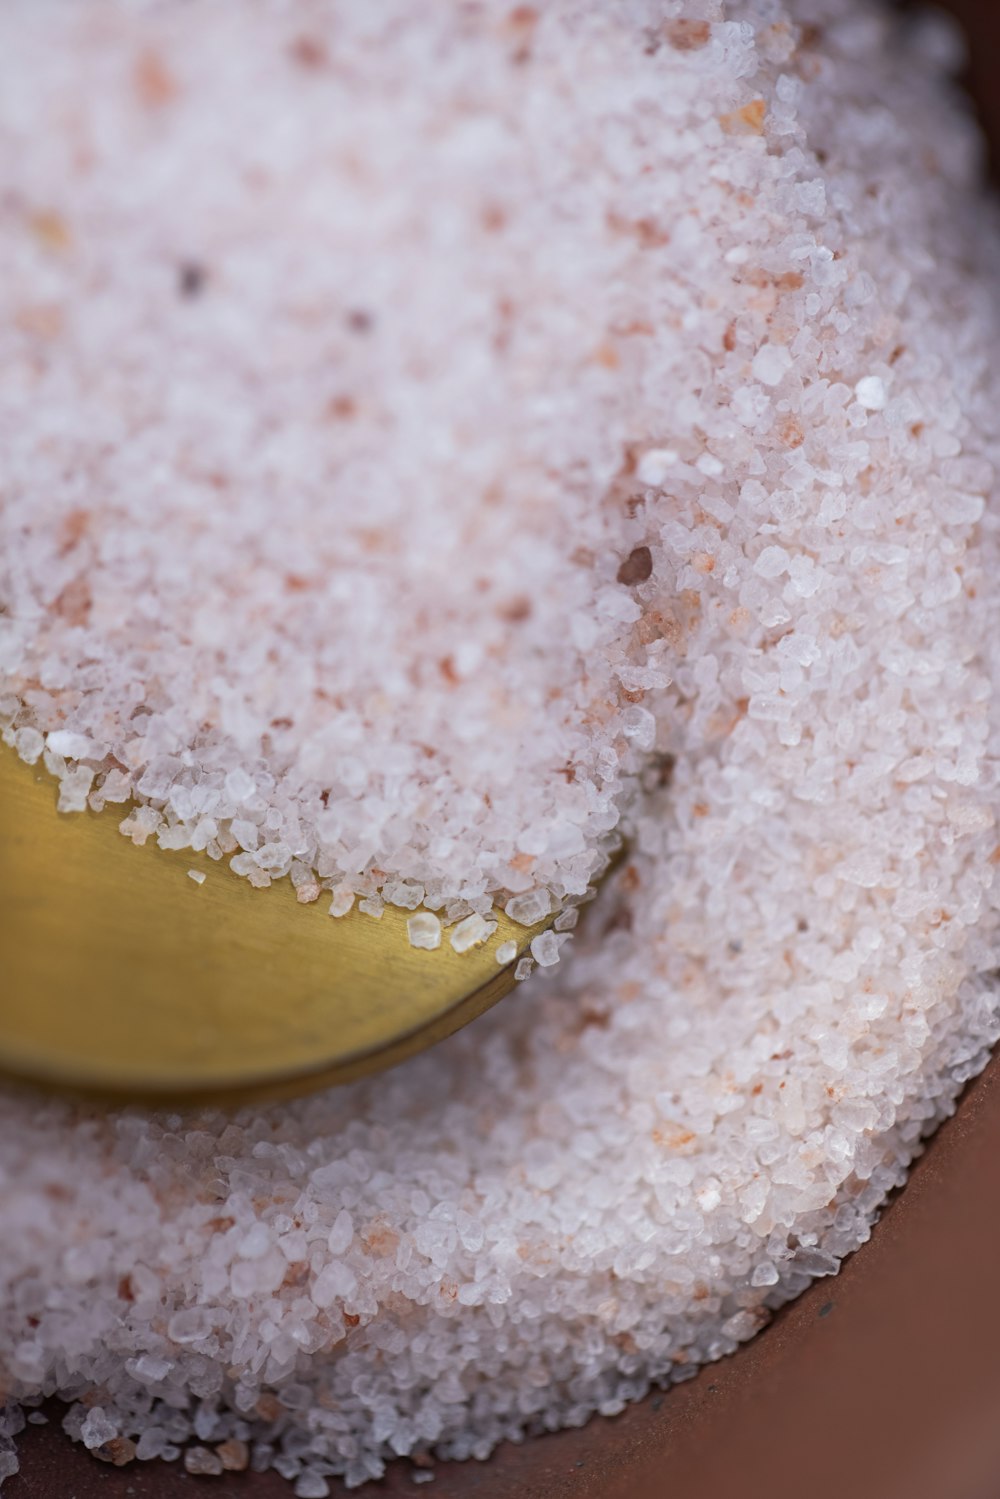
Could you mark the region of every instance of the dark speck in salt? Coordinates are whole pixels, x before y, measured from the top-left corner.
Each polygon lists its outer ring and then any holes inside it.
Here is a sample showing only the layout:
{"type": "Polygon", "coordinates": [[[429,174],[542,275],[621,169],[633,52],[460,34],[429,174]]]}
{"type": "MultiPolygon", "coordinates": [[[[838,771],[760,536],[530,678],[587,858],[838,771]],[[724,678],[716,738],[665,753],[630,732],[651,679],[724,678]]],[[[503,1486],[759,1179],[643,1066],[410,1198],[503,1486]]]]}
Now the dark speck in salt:
{"type": "Polygon", "coordinates": [[[352,333],[362,335],[370,333],[374,326],[374,318],[371,313],[363,309],[353,309],[347,315],[347,326],[352,333]]]}
{"type": "Polygon", "coordinates": [[[637,585],[648,580],[652,572],[652,560],[650,548],[646,546],[641,546],[634,549],[619,567],[617,574],[617,582],[629,586],[637,585]]]}
{"type": "Polygon", "coordinates": [[[301,36],[291,44],[290,51],[292,58],[299,66],[308,71],[318,71],[328,66],[329,59],[324,44],[315,38],[307,36],[301,36]]]}
{"type": "Polygon", "coordinates": [[[200,295],[204,288],[207,280],[207,273],[204,267],[195,262],[185,262],[178,269],[178,285],[180,294],[187,299],[193,299],[200,295]]]}

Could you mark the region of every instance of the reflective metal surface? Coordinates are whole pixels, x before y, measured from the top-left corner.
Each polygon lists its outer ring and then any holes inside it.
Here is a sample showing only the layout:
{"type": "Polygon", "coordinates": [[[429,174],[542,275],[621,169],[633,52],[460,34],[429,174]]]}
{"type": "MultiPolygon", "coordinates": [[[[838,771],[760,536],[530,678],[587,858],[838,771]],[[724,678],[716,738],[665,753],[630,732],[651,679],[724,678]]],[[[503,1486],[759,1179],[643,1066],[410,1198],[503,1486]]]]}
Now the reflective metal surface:
{"type": "Polygon", "coordinates": [[[197,1101],[285,1095],[356,1078],[431,1045],[490,1007],[513,986],[514,961],[500,968],[495,950],[512,938],[522,953],[539,928],[518,927],[504,916],[489,943],[459,956],[445,938],[436,952],[409,946],[405,911],[388,907],[380,920],[354,911],[338,920],[328,916],[328,898],[300,906],[287,879],[259,891],[205,854],[135,846],[117,831],[125,808],[109,808],[102,814],[57,814],[55,781],[40,767],[29,768],[0,746],[0,1069],[11,1075],[122,1099],[197,1101]],[[187,876],[192,869],[207,875],[201,886],[187,876]]]}

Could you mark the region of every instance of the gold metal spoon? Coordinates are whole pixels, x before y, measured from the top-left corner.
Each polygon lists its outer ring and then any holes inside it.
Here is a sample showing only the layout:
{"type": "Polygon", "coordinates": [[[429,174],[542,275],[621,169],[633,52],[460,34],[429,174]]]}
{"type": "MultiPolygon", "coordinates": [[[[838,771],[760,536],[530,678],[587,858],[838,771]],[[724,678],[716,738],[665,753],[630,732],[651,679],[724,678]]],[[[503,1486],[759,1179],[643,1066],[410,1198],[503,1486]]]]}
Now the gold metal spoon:
{"type": "Polygon", "coordinates": [[[516,958],[499,966],[497,947],[514,940],[519,958],[547,921],[526,929],[500,913],[498,929],[487,943],[460,955],[445,934],[439,950],[417,950],[408,943],[405,912],[388,906],[380,920],[357,912],[331,919],[325,901],[300,906],[288,880],[260,892],[207,855],[135,846],[118,832],[117,812],[59,814],[53,778],[0,746],[0,1067],[8,1076],[122,1100],[188,1103],[231,1102],[305,1092],[389,1066],[443,1038],[487,1009],[513,987],[516,958]],[[187,876],[190,869],[207,876],[200,885],[187,876]]]}

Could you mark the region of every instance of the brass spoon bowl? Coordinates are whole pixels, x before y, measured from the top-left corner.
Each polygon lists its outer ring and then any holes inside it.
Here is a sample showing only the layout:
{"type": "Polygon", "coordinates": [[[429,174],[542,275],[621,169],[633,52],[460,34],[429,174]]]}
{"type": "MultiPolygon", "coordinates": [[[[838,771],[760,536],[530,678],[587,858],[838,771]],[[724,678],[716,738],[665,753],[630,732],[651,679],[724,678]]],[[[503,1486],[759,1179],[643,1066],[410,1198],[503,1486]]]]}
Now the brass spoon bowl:
{"type": "Polygon", "coordinates": [[[120,1101],[191,1104],[289,1096],[353,1079],[402,1060],[442,1039],[490,1007],[513,987],[515,963],[547,921],[526,929],[502,914],[489,942],[459,955],[445,933],[437,951],[413,949],[407,938],[407,912],[388,906],[380,920],[356,911],[331,919],[326,901],[300,905],[288,880],[260,892],[205,854],[135,846],[117,830],[125,809],[60,815],[53,778],[0,747],[0,1068],[7,1076],[120,1101]],[[496,949],[509,940],[517,944],[517,957],[500,966],[496,949]],[[188,875],[191,870],[207,876],[200,885],[188,875]]]}

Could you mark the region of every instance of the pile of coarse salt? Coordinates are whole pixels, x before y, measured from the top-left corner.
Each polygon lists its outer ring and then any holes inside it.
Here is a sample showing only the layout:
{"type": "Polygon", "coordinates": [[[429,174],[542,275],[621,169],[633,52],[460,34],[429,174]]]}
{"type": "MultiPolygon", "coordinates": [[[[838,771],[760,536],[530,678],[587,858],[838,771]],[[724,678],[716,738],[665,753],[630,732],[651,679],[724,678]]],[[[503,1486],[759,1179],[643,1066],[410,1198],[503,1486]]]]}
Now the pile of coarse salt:
{"type": "MultiPolygon", "coordinates": [[[[293,721],[254,762],[242,820],[307,820],[293,746],[340,722],[314,704],[356,651],[367,701],[341,709],[357,732],[359,815],[375,821],[426,784],[384,723],[426,681],[447,763],[429,795],[481,879],[504,881],[541,801],[558,833],[579,794],[585,847],[611,810],[628,722],[648,756],[626,820],[633,852],[592,906],[572,962],[425,1057],[364,1085],[234,1117],[96,1113],[10,1094],[0,1099],[0,1366],[14,1435],[22,1408],[55,1391],[73,1402],[65,1426],[109,1461],[180,1456],[196,1472],[273,1464],[305,1499],[377,1476],[392,1455],[485,1457],[497,1442],[604,1414],[730,1350],[867,1237],[880,1205],[997,1037],[997,934],[997,517],[990,500],[999,448],[997,223],[977,195],[979,142],[944,83],[954,44],[937,23],[906,29],[863,0],[691,0],[570,0],[545,6],[289,3],[222,4],[182,5],[24,0],[0,11],[4,172],[24,175],[3,197],[3,529],[7,626],[19,715],[119,746],[121,791],[134,763],[116,735],[141,701],[153,799],[172,826],[238,809],[198,801],[280,701],[293,721]],[[331,484],[319,414],[337,397],[349,370],[360,514],[379,516],[380,540],[303,525],[331,484]],[[495,704],[497,753],[517,760],[496,826],[480,811],[487,703],[495,704]],[[414,607],[414,636],[397,659],[376,602],[395,578],[414,607]],[[431,660],[421,663],[412,557],[430,569],[450,626],[424,605],[431,660]],[[327,99],[351,99],[354,146],[338,138],[319,172],[327,99]],[[351,254],[342,339],[323,292],[343,241],[351,254]],[[414,308],[398,339],[385,321],[407,264],[414,308]],[[58,537],[34,529],[30,504],[82,515],[58,537]],[[371,223],[345,191],[387,174],[371,223]],[[199,286],[175,307],[177,264],[205,261],[199,286]],[[473,594],[482,538],[504,584],[473,594]],[[12,247],[11,215],[33,220],[42,245],[12,247]],[[282,550],[302,588],[276,589],[271,562],[282,550]],[[178,526],[158,553],[136,518],[178,526]],[[446,635],[457,683],[446,696],[437,659],[446,635]],[[392,95],[407,129],[385,135],[381,109],[392,95]],[[479,777],[455,802],[466,742],[479,777]],[[517,581],[532,613],[500,622],[517,581]],[[473,187],[484,205],[474,244],[465,217],[473,187]],[[402,435],[372,459],[375,422],[402,435]],[[375,770],[396,788],[373,812],[375,770]],[[243,634],[261,697],[247,696],[243,634]],[[486,304],[495,269],[509,310],[486,304]],[[401,159],[416,175],[391,197],[401,159]],[[216,159],[245,164],[220,183],[216,159]]],[[[566,849],[544,868],[554,885],[586,873],[566,849]]],[[[354,454],[339,426],[329,452],[354,454]]]]}

